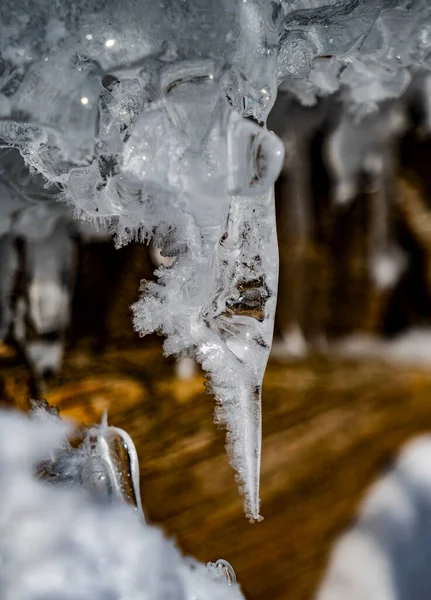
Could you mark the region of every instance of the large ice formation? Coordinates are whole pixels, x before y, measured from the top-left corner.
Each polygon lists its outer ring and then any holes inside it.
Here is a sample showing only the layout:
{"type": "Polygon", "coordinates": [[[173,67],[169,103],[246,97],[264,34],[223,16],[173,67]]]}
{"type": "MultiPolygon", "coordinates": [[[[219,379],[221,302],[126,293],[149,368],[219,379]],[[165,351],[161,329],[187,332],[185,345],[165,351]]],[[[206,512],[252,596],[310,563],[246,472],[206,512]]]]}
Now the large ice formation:
{"type": "Polygon", "coordinates": [[[18,149],[30,168],[61,189],[61,197],[72,205],[77,215],[95,223],[108,222],[119,246],[134,238],[153,243],[175,261],[171,267],[157,270],[157,282],[143,284],[143,297],[134,307],[134,325],[142,335],[155,330],[166,334],[165,352],[196,357],[206,372],[218,404],[217,420],[226,424],[230,457],[244,493],[246,513],[253,519],[259,519],[259,482],[261,431],[261,385],[271,342],[277,287],[277,248],[272,185],[283,163],[283,144],[264,126],[280,85],[306,104],[314,104],[317,98],[337,91],[355,120],[375,109],[377,102],[400,95],[408,86],[414,69],[430,69],[431,5],[427,0],[123,0],[39,0],[3,0],[0,21],[0,137],[4,145],[18,149]]]}

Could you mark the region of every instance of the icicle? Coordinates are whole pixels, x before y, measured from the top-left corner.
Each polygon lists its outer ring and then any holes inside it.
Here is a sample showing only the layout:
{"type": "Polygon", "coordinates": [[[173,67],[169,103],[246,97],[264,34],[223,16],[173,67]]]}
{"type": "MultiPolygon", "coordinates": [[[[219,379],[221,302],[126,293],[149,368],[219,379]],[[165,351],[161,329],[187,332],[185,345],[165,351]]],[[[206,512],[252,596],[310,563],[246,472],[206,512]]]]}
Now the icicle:
{"type": "Polygon", "coordinates": [[[0,237],[0,340],[4,340],[9,331],[13,319],[12,298],[12,292],[18,268],[18,258],[15,246],[15,241],[13,236],[7,234],[0,237]]]}
{"type": "Polygon", "coordinates": [[[396,197],[395,180],[396,176],[395,161],[396,144],[406,125],[406,121],[402,103],[386,103],[386,105],[358,122],[344,107],[344,112],[336,129],[330,135],[327,141],[327,159],[334,181],[334,201],[339,204],[351,202],[358,194],[365,191],[371,194],[370,232],[369,241],[369,257],[371,277],[379,289],[393,288],[405,266],[405,257],[399,248],[394,245],[392,230],[392,212],[391,207],[396,197]],[[365,187],[361,180],[365,176],[365,187]]]}
{"type": "Polygon", "coordinates": [[[91,487],[98,486],[100,481],[103,492],[108,496],[113,496],[135,506],[138,511],[143,515],[139,484],[139,464],[137,452],[131,437],[123,430],[116,427],[108,426],[106,419],[99,427],[95,426],[90,429],[84,442],[83,452],[89,455],[84,466],[83,478],[84,484],[91,487]]]}
{"type": "Polygon", "coordinates": [[[376,189],[381,183],[385,168],[384,157],[393,153],[393,145],[405,129],[406,123],[401,104],[389,104],[361,119],[349,114],[347,105],[339,108],[342,112],[338,123],[327,139],[325,157],[327,161],[327,165],[333,179],[334,190],[333,194],[334,202],[341,205],[349,203],[362,191],[360,178],[364,175],[368,178],[368,190],[376,189]]]}
{"type": "Polygon", "coordinates": [[[207,568],[211,576],[216,580],[223,578],[227,581],[230,586],[236,584],[237,580],[235,572],[231,564],[227,561],[223,559],[219,559],[213,563],[208,561],[207,568]]]}
{"type": "Polygon", "coordinates": [[[203,317],[215,341],[199,344],[198,355],[203,367],[210,375],[212,389],[218,402],[216,418],[228,427],[227,444],[232,463],[244,492],[246,513],[252,520],[259,519],[259,484],[261,445],[261,390],[263,377],[271,345],[276,301],[278,270],[278,257],[272,188],[266,195],[255,198],[233,197],[227,229],[220,241],[216,266],[216,274],[214,295],[203,317]]]}
{"type": "Polygon", "coordinates": [[[395,171],[392,159],[393,148],[388,148],[383,157],[384,163],[381,179],[371,197],[371,208],[369,241],[370,269],[372,278],[376,286],[381,290],[393,289],[406,265],[406,256],[399,247],[395,245],[393,231],[393,204],[396,198],[395,171]]]}
{"type": "Polygon", "coordinates": [[[17,300],[14,318],[14,336],[33,371],[38,395],[44,392],[47,375],[56,374],[60,369],[64,348],[64,333],[70,322],[71,304],[76,264],[75,245],[68,227],[68,220],[57,216],[46,232],[35,214],[30,218],[26,215],[25,223],[16,224],[14,231],[18,234],[25,235],[22,256],[24,275],[24,293],[17,300]]]}
{"type": "MultiPolygon", "coordinates": [[[[104,502],[119,501],[132,505],[144,517],[141,500],[139,480],[139,463],[136,448],[130,436],[122,429],[108,425],[106,410],[99,425],[94,425],[87,429],[81,430],[80,434],[83,438],[82,442],[77,448],[73,448],[65,437],[62,446],[49,462],[43,463],[39,469],[39,476],[52,482],[69,486],[81,486],[88,490],[96,500],[104,502]]],[[[49,405],[45,400],[39,401],[33,400],[30,416],[35,421],[41,423],[61,421],[58,409],[49,405]]]]}
{"type": "MultiPolygon", "coordinates": [[[[39,241],[28,240],[25,245],[26,268],[28,280],[29,317],[38,335],[65,329],[70,321],[71,291],[73,287],[74,273],[76,265],[75,248],[67,227],[67,223],[60,223],[50,236],[39,241]]],[[[38,222],[36,220],[33,225],[37,229],[38,222]]]]}
{"type": "Polygon", "coordinates": [[[278,270],[277,246],[272,185],[281,168],[284,153],[282,144],[275,135],[232,112],[221,93],[218,80],[222,77],[220,65],[213,61],[184,62],[181,71],[168,69],[163,76],[169,122],[163,114],[144,116],[129,141],[126,168],[134,177],[165,177],[167,162],[162,149],[166,143],[171,143],[182,159],[174,163],[170,181],[180,184],[179,199],[183,198],[194,221],[187,223],[181,215],[169,233],[161,238],[163,254],[177,256],[172,266],[157,271],[158,283],[146,283],[142,300],[134,306],[136,328],[143,333],[161,328],[168,336],[165,346],[166,352],[180,355],[185,351],[196,356],[209,376],[211,389],[218,403],[216,419],[226,425],[228,432],[227,444],[231,460],[245,495],[246,513],[253,519],[259,519],[259,482],[261,435],[261,386],[272,337],[278,270]],[[153,143],[160,146],[148,169],[146,137],[149,125],[158,118],[161,132],[170,123],[175,122],[177,138],[162,137],[153,143]],[[196,114],[205,126],[193,127],[196,114]]]}

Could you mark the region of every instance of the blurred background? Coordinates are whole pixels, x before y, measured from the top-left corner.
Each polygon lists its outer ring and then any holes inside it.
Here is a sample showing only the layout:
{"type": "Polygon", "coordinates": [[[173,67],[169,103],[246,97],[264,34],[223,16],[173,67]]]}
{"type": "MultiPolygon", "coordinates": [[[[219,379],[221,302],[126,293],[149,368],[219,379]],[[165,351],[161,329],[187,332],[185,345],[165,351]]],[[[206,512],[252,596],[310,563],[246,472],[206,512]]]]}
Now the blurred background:
{"type": "MultiPolygon", "coordinates": [[[[205,393],[203,375],[190,359],[163,358],[161,337],[140,338],[132,329],[130,305],[138,299],[140,280],[149,278],[163,259],[155,249],[135,242],[117,250],[107,230],[97,231],[73,219],[68,207],[57,203],[54,213],[24,204],[0,230],[0,395],[2,405],[28,410],[30,398],[40,397],[59,407],[61,416],[83,424],[98,423],[107,408],[110,424],[123,428],[132,436],[139,454],[143,505],[149,521],[162,526],[185,552],[205,562],[223,557],[232,563],[247,598],[305,600],[316,596],[335,542],[356,520],[358,507],[368,487],[388,469],[405,442],[431,430],[431,79],[418,73],[405,95],[358,119],[343,103],[340,95],[325,97],[309,108],[301,106],[282,89],[268,125],[281,137],[286,147],[285,165],[275,188],[280,256],[280,282],[274,344],[263,390],[263,438],[261,491],[263,522],[252,526],[243,516],[242,501],[224,450],[224,433],[213,424],[213,399],[205,393]]],[[[2,190],[28,187],[52,195],[27,171],[13,150],[1,154],[2,190]]]]}

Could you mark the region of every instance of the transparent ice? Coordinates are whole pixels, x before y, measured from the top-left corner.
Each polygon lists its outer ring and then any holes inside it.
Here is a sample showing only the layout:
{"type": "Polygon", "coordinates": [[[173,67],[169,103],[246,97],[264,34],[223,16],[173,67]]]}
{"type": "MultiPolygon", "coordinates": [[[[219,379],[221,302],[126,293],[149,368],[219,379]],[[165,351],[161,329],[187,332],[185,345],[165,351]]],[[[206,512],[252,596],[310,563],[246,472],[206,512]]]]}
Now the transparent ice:
{"type": "MultiPolygon", "coordinates": [[[[134,506],[144,519],[139,481],[139,465],[138,456],[133,441],[124,430],[108,425],[107,414],[104,414],[101,424],[83,428],[74,435],[79,439],[72,445],[65,436],[63,441],[50,458],[39,465],[38,478],[67,487],[83,487],[98,501],[107,503],[120,500],[134,506]]],[[[57,408],[51,406],[45,401],[32,400],[30,415],[33,421],[44,424],[49,423],[58,424],[62,422],[57,408]]]]}
{"type": "MultiPolygon", "coordinates": [[[[0,21],[0,137],[5,145],[18,148],[27,165],[60,189],[60,196],[73,207],[76,215],[96,224],[108,223],[120,246],[133,238],[152,243],[174,261],[171,267],[156,270],[157,282],[144,283],[142,299],[134,306],[134,325],[142,335],[155,330],[166,335],[165,352],[197,358],[208,375],[210,388],[217,400],[216,419],[227,426],[229,455],[244,493],[246,513],[253,519],[259,519],[259,488],[262,380],[271,343],[277,288],[277,252],[272,185],[283,164],[283,143],[264,126],[275,100],[278,84],[309,106],[321,97],[338,91],[355,120],[376,110],[378,103],[405,93],[415,70],[430,70],[431,4],[426,0],[181,0],[101,1],[39,0],[3,0],[0,21]]],[[[9,247],[5,252],[9,266],[15,259],[9,247]]],[[[41,323],[51,318],[40,311],[41,323]]],[[[13,266],[5,267],[5,282],[13,266]]]]}

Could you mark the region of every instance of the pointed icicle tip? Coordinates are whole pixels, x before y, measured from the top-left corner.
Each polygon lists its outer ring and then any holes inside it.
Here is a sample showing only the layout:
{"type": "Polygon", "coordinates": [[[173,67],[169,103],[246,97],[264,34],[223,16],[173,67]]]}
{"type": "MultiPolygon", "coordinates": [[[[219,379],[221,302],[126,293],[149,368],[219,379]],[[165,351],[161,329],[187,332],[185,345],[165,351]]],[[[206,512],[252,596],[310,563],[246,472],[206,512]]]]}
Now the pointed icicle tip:
{"type": "Polygon", "coordinates": [[[105,409],[102,415],[100,426],[103,433],[108,427],[108,409],[105,409]]]}
{"type": "Polygon", "coordinates": [[[230,410],[225,411],[223,415],[228,428],[227,448],[231,463],[236,472],[241,491],[244,496],[244,510],[246,518],[251,522],[258,522],[262,520],[260,513],[260,476],[262,428],[261,423],[261,389],[258,385],[251,391],[249,385],[245,385],[236,390],[236,402],[232,403],[230,410]],[[231,435],[234,430],[236,435],[231,435]]]}

